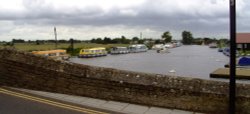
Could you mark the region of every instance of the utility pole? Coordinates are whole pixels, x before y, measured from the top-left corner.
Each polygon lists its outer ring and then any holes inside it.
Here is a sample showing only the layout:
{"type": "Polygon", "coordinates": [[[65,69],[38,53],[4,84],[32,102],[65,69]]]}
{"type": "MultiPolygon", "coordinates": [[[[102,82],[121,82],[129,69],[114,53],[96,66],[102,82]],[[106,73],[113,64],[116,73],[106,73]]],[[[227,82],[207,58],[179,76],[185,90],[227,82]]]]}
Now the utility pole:
{"type": "Polygon", "coordinates": [[[235,0],[229,0],[230,8],[230,77],[229,90],[230,88],[229,93],[229,114],[235,114],[235,97],[236,99],[235,95],[236,87],[235,88],[236,84],[235,80],[236,72],[236,4],[235,0]]]}
{"type": "Polygon", "coordinates": [[[74,49],[74,42],[73,38],[70,39],[70,44],[72,45],[70,45],[72,52],[74,49]]]}
{"type": "Polygon", "coordinates": [[[142,32],[140,32],[140,39],[142,39],[142,32]]]}
{"type": "Polygon", "coordinates": [[[57,36],[56,27],[54,27],[54,31],[55,39],[55,49],[57,49],[57,36]]]}

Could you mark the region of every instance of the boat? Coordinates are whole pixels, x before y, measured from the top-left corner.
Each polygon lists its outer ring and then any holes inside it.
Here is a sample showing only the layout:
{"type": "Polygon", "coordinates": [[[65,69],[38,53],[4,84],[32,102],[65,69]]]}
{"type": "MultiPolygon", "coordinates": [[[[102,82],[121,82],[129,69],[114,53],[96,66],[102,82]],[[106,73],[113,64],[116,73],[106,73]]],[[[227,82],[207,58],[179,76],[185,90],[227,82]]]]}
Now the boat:
{"type": "Polygon", "coordinates": [[[33,51],[30,53],[37,55],[43,56],[57,60],[67,60],[71,57],[66,53],[66,50],[58,49],[57,50],[53,50],[39,51],[33,51]]]}
{"type": "Polygon", "coordinates": [[[223,48],[218,48],[218,52],[223,52],[223,48]]]}
{"type": "Polygon", "coordinates": [[[164,46],[164,44],[156,44],[152,46],[152,50],[158,50],[163,48],[164,46]]]}
{"type": "Polygon", "coordinates": [[[157,50],[157,53],[169,53],[169,52],[168,48],[163,47],[163,48],[157,50]]]}
{"type": "Polygon", "coordinates": [[[130,45],[129,48],[129,52],[132,53],[145,52],[148,50],[147,46],[143,44],[137,44],[135,45],[130,45]]]}
{"type": "Polygon", "coordinates": [[[174,43],[176,44],[176,47],[179,47],[183,45],[181,44],[183,43],[179,42],[174,43]]]}
{"type": "Polygon", "coordinates": [[[110,54],[125,54],[129,53],[129,51],[127,47],[111,47],[110,52],[110,54]]]}
{"type": "Polygon", "coordinates": [[[175,46],[175,45],[171,43],[168,43],[163,46],[166,48],[174,48],[175,46]]]}
{"type": "Polygon", "coordinates": [[[78,57],[81,58],[97,57],[106,56],[107,54],[106,48],[102,47],[98,47],[96,48],[82,49],[80,51],[78,57]]]}
{"type": "Polygon", "coordinates": [[[250,56],[246,57],[248,56],[243,56],[245,57],[241,57],[239,60],[238,65],[241,66],[246,66],[250,67],[250,56]]]}
{"type": "MultiPolygon", "coordinates": [[[[229,47],[225,47],[222,52],[223,52],[224,55],[229,56],[230,56],[230,48],[229,47]]],[[[239,52],[236,50],[236,57],[240,56],[239,55],[239,52]]]]}
{"type": "Polygon", "coordinates": [[[216,43],[211,43],[210,45],[209,43],[209,48],[217,48],[218,47],[216,43]]]}
{"type": "Polygon", "coordinates": [[[227,47],[223,49],[223,54],[227,56],[230,56],[230,49],[231,48],[227,47]]]}

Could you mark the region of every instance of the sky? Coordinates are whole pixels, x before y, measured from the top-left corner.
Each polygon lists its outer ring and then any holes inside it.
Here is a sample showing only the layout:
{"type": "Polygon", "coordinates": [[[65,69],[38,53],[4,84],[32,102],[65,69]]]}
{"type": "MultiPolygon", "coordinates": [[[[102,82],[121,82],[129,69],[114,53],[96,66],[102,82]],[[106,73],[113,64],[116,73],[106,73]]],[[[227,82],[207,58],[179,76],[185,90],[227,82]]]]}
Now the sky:
{"type": "MultiPolygon", "coordinates": [[[[100,37],[107,37],[114,38],[124,36],[127,38],[140,37],[141,32],[143,38],[150,38],[159,39],[164,31],[169,31],[173,37],[173,39],[182,39],[181,34],[184,30],[189,31],[193,34],[194,37],[204,37],[227,38],[229,37],[229,0],[0,0],[0,41],[11,41],[12,39],[41,40],[54,39],[54,27],[57,28],[58,39],[63,39],[67,40],[71,38],[82,40],[87,40],[100,37]]],[[[237,0],[237,32],[250,32],[250,0],[237,0]]]]}

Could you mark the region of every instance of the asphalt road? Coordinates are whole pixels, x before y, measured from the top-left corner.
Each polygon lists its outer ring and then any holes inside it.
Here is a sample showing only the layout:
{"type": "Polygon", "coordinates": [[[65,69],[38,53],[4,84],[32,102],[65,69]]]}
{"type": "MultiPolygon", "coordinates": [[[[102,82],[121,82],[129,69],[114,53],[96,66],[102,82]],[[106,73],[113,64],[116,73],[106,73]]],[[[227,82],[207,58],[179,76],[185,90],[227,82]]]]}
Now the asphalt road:
{"type": "Polygon", "coordinates": [[[106,114],[103,112],[101,112],[89,109],[61,103],[52,101],[45,99],[19,93],[6,90],[6,92],[4,89],[0,88],[0,114],[99,114],[106,114]]]}

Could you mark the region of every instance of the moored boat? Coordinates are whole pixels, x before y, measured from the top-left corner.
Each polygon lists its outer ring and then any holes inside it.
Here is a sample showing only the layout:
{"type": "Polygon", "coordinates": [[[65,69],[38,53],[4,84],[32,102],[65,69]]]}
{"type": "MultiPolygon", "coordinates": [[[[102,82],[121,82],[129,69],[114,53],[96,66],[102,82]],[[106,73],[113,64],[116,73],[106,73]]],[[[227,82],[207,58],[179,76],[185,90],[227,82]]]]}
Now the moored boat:
{"type": "Polygon", "coordinates": [[[164,44],[156,44],[152,46],[152,50],[159,50],[163,48],[164,44]]]}
{"type": "Polygon", "coordinates": [[[217,48],[218,47],[216,43],[211,43],[210,45],[209,43],[209,48],[217,48]]]}
{"type": "Polygon", "coordinates": [[[98,47],[98,48],[82,49],[80,51],[78,57],[83,58],[95,57],[106,56],[107,54],[106,48],[102,47],[98,47]]]}
{"type": "Polygon", "coordinates": [[[125,54],[129,53],[129,51],[127,47],[111,47],[110,52],[110,54],[125,54]]]}
{"type": "Polygon", "coordinates": [[[66,50],[58,49],[57,50],[53,50],[39,51],[32,51],[32,54],[44,56],[50,58],[57,60],[67,60],[71,57],[66,53],[66,50]]]}
{"type": "Polygon", "coordinates": [[[239,60],[238,65],[241,66],[246,66],[250,67],[250,56],[246,57],[248,56],[243,56],[245,57],[241,57],[239,60]]]}
{"type": "Polygon", "coordinates": [[[143,44],[137,44],[135,45],[130,45],[129,48],[129,52],[132,53],[145,52],[148,50],[147,46],[143,44]]]}
{"type": "Polygon", "coordinates": [[[157,53],[169,53],[169,52],[168,48],[163,47],[163,48],[157,50],[157,53]]]}

